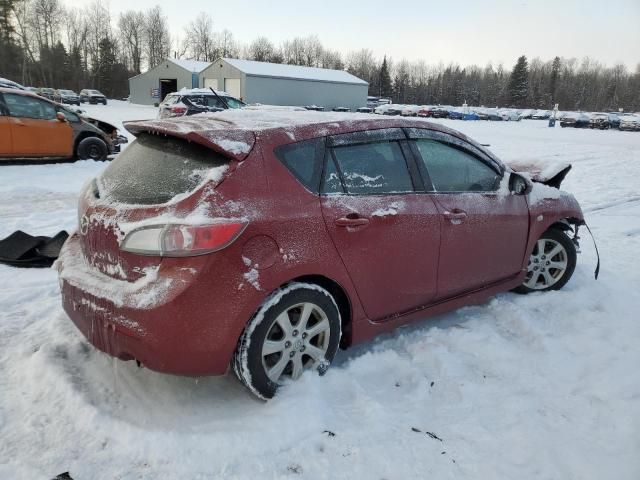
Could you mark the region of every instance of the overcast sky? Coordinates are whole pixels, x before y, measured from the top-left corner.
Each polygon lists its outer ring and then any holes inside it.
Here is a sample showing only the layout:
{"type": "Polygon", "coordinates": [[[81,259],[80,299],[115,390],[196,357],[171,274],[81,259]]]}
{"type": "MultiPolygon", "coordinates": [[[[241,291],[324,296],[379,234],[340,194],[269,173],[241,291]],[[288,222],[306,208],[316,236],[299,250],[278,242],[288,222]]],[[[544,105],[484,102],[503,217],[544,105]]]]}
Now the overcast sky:
{"type": "MultiPolygon", "coordinates": [[[[441,61],[483,65],[490,61],[510,67],[521,54],[548,60],[555,56],[580,58],[589,56],[610,66],[621,61],[634,71],[640,60],[640,0],[437,0],[326,0],[310,2],[302,0],[283,0],[269,1],[247,0],[220,1],[204,0],[108,0],[114,21],[120,11],[131,9],[146,9],[159,4],[169,19],[173,35],[183,36],[184,27],[200,12],[207,12],[213,17],[216,30],[229,29],[241,43],[248,43],[257,36],[265,35],[277,45],[287,38],[317,34],[323,44],[342,53],[367,47],[380,57],[386,54],[396,59],[425,60],[431,64],[441,61]]],[[[82,6],[88,0],[62,0],[69,5],[82,6]]]]}

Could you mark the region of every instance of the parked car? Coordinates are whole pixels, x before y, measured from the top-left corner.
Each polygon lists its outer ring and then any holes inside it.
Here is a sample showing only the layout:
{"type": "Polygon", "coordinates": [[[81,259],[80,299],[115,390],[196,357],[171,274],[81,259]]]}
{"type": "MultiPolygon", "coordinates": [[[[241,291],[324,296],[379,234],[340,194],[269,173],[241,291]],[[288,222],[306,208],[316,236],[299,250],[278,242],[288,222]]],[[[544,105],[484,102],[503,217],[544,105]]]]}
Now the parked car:
{"type": "Polygon", "coordinates": [[[609,114],[603,113],[591,113],[589,121],[589,128],[605,130],[610,128],[609,118],[609,114]]]}
{"type": "Polygon", "coordinates": [[[41,87],[42,88],[38,88],[37,94],[42,97],[51,100],[55,99],[54,98],[55,91],[53,88],[41,87]]]}
{"type": "Polygon", "coordinates": [[[134,360],[152,370],[181,375],[221,375],[231,369],[256,396],[269,399],[283,382],[300,377],[304,370],[326,371],[340,344],[344,349],[405,324],[477,302],[513,288],[524,293],[556,290],[568,283],[576,264],[577,228],[585,222],[579,205],[570,194],[556,190],[571,165],[531,176],[538,184],[502,163],[491,152],[459,132],[417,119],[373,117],[365,118],[331,112],[321,117],[303,112],[264,112],[237,110],[220,112],[194,121],[186,118],[125,123],[125,127],[138,138],[80,194],[78,231],[67,240],[57,261],[64,310],[93,346],[122,360],[134,360]]]}
{"type": "Polygon", "coordinates": [[[581,128],[590,128],[590,117],[587,113],[566,112],[560,116],[560,126],[564,128],[566,127],[581,128]]]}
{"type": "Polygon", "coordinates": [[[432,111],[432,115],[430,115],[434,118],[448,118],[449,116],[449,111],[447,108],[443,107],[435,107],[432,111]]]}
{"type": "Polygon", "coordinates": [[[373,113],[373,109],[370,107],[361,107],[356,110],[357,113],[373,113]]]}
{"type": "Polygon", "coordinates": [[[0,88],[0,163],[9,160],[54,160],[84,159],[105,160],[108,155],[120,152],[120,143],[126,143],[126,138],[118,136],[117,128],[105,122],[82,117],[64,106],[24,90],[0,88]]]}
{"type": "Polygon", "coordinates": [[[413,117],[417,116],[418,112],[420,111],[422,107],[417,105],[405,105],[402,109],[401,114],[402,116],[413,117]]]}
{"type": "Polygon", "coordinates": [[[71,90],[57,89],[54,94],[53,100],[59,103],[68,104],[72,104],[80,106],[80,98],[78,94],[71,90]]]}
{"type": "Polygon", "coordinates": [[[374,108],[374,113],[380,115],[384,115],[387,110],[393,108],[397,108],[397,106],[393,104],[387,103],[385,103],[374,108]]]}
{"type": "Polygon", "coordinates": [[[525,109],[520,112],[520,118],[523,119],[531,119],[533,114],[537,111],[536,110],[530,109],[525,109]]]}
{"type": "Polygon", "coordinates": [[[492,109],[486,109],[485,108],[484,113],[486,116],[486,120],[493,121],[503,121],[504,119],[500,112],[496,109],[490,108],[492,109]]]}
{"type": "Polygon", "coordinates": [[[636,114],[635,115],[631,114],[620,115],[620,122],[618,128],[623,131],[640,131],[640,115],[636,114]]]}
{"type": "Polygon", "coordinates": [[[423,106],[418,110],[417,115],[418,117],[427,118],[432,116],[433,112],[433,107],[429,106],[423,106]]]}
{"type": "Polygon", "coordinates": [[[341,112],[343,113],[352,111],[348,108],[346,107],[336,107],[332,109],[335,112],[341,112]]]}
{"type": "Polygon", "coordinates": [[[374,96],[368,96],[367,99],[367,107],[372,108],[370,109],[374,110],[378,107],[383,105],[387,105],[392,103],[391,99],[382,97],[374,96]]]}
{"type": "Polygon", "coordinates": [[[105,96],[100,92],[96,90],[90,89],[84,89],[80,91],[80,102],[83,103],[95,104],[102,103],[103,105],[107,105],[107,100],[105,96]]]}
{"type": "Polygon", "coordinates": [[[397,116],[402,115],[402,113],[406,106],[405,105],[397,104],[392,104],[387,106],[387,108],[383,111],[382,115],[393,116],[397,116]]]}
{"type": "Polygon", "coordinates": [[[547,110],[537,110],[531,115],[531,119],[538,120],[545,120],[549,119],[552,113],[551,111],[547,110]]]}
{"type": "Polygon", "coordinates": [[[199,88],[195,89],[183,89],[178,92],[168,94],[160,105],[159,110],[158,117],[163,118],[189,116],[200,113],[221,111],[228,108],[241,108],[245,106],[245,103],[231,96],[225,92],[215,92],[210,89],[199,88]]]}
{"type": "Polygon", "coordinates": [[[497,112],[502,118],[503,121],[518,121],[522,120],[520,115],[517,111],[509,109],[502,109],[497,112]]]}
{"type": "Polygon", "coordinates": [[[7,79],[5,78],[0,77],[0,88],[9,88],[23,90],[25,89],[25,87],[18,83],[7,79]]]}
{"type": "Polygon", "coordinates": [[[452,108],[448,110],[448,117],[449,119],[458,120],[462,120],[464,115],[462,111],[460,109],[456,108],[452,108]]]}
{"type": "Polygon", "coordinates": [[[309,111],[323,111],[325,110],[324,107],[315,105],[307,105],[309,106],[305,106],[304,108],[309,111]]]}

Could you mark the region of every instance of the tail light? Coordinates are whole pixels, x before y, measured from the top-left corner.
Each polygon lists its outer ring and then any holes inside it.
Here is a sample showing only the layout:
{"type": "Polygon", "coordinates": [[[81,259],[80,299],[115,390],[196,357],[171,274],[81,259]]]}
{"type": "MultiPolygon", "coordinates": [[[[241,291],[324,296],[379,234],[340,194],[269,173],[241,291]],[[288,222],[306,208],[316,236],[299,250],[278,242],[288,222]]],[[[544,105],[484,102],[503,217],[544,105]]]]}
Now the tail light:
{"type": "Polygon", "coordinates": [[[225,248],[235,241],[247,226],[246,222],[222,222],[208,225],[193,225],[171,224],[146,226],[133,230],[126,235],[121,245],[123,251],[145,255],[150,255],[172,257],[194,256],[214,252],[225,248]]]}
{"type": "Polygon", "coordinates": [[[171,116],[183,116],[187,111],[187,107],[185,106],[179,105],[175,105],[170,108],[171,116]]]}

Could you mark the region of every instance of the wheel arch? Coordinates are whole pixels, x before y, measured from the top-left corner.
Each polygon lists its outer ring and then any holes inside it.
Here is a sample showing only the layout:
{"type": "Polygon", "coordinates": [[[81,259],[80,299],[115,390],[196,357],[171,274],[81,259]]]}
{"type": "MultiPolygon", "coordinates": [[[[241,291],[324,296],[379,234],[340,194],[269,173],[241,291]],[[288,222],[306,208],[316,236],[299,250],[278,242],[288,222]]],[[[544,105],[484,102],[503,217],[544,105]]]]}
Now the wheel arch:
{"type": "Polygon", "coordinates": [[[103,141],[107,147],[108,152],[109,150],[109,145],[102,136],[95,132],[84,130],[78,134],[74,140],[73,154],[74,158],[79,158],[78,153],[78,147],[81,141],[87,138],[94,137],[99,139],[103,141]]]}
{"type": "Polygon", "coordinates": [[[329,292],[333,297],[338,307],[341,318],[341,322],[342,336],[340,342],[340,348],[344,349],[351,345],[352,341],[352,308],[350,299],[345,289],[336,281],[324,275],[304,275],[292,279],[289,283],[295,282],[299,282],[315,284],[329,292]]]}
{"type": "Polygon", "coordinates": [[[584,222],[577,218],[573,217],[569,217],[565,218],[559,219],[548,226],[547,230],[552,229],[558,229],[564,231],[574,231],[575,227],[579,226],[584,223],[584,222]]]}

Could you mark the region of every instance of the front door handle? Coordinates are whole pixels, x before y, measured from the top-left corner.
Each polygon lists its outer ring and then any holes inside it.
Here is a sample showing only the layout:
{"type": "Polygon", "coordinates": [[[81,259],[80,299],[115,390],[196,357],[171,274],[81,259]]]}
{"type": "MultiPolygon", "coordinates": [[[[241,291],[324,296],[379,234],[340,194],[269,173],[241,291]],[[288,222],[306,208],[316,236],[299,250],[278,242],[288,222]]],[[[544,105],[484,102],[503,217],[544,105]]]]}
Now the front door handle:
{"type": "Polygon", "coordinates": [[[345,217],[339,218],[335,220],[336,226],[343,227],[355,227],[364,226],[369,224],[369,219],[361,217],[351,217],[347,216],[345,217]]]}
{"type": "Polygon", "coordinates": [[[456,225],[462,223],[467,217],[467,213],[459,209],[455,209],[452,211],[445,211],[443,214],[444,218],[450,221],[451,223],[456,225]]]}

